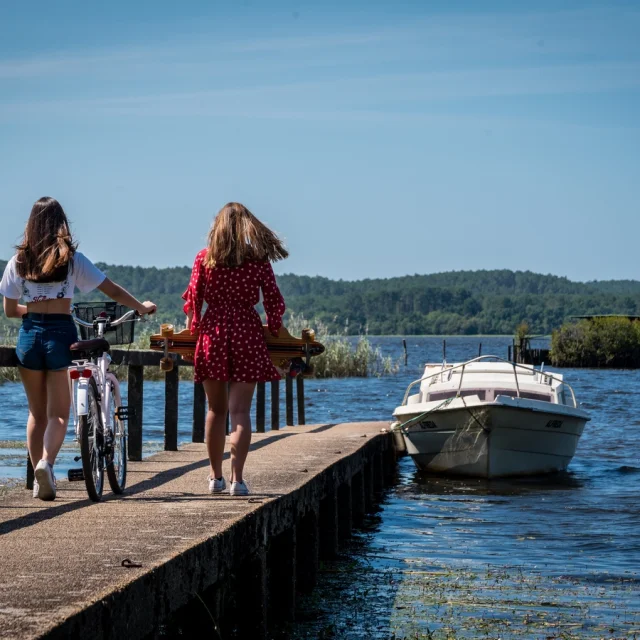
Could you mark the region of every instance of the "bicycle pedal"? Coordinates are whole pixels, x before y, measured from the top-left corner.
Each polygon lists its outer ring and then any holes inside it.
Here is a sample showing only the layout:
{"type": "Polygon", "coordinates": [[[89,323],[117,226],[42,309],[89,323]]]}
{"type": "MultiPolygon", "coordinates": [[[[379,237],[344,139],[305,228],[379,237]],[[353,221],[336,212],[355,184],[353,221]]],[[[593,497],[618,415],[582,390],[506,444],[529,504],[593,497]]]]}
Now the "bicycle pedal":
{"type": "Polygon", "coordinates": [[[69,469],[67,474],[69,482],[78,481],[84,481],[84,477],[83,468],[77,469],[69,469]]]}

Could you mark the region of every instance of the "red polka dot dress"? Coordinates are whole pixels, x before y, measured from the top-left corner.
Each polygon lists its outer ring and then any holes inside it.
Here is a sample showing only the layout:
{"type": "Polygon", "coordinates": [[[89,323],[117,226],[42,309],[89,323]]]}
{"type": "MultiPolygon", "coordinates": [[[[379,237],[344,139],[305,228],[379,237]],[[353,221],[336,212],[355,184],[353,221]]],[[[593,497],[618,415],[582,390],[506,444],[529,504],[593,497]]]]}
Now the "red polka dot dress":
{"type": "Polygon", "coordinates": [[[267,350],[260,316],[254,307],[260,300],[260,289],[263,294],[263,305],[267,316],[269,329],[273,332],[280,328],[285,308],[284,300],[277,286],[273,270],[269,262],[248,261],[238,267],[206,267],[204,263],[207,249],[198,252],[195,260],[189,285],[183,296],[185,313],[193,312],[192,329],[199,331],[194,359],[194,381],[212,380],[244,382],[264,382],[280,379],[280,375],[272,363],[267,350]],[[208,306],[201,321],[202,308],[205,301],[208,306]]]}

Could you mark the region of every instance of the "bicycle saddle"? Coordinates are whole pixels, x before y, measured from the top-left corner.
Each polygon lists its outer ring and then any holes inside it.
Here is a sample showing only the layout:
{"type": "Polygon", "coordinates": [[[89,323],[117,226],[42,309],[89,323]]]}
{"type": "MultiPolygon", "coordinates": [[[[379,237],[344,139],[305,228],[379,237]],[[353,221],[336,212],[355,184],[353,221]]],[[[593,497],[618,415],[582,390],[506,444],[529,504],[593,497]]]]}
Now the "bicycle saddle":
{"type": "Polygon", "coordinates": [[[105,353],[110,351],[110,344],[105,338],[98,338],[97,339],[78,341],[70,346],[71,351],[77,354],[98,354],[105,353]]]}

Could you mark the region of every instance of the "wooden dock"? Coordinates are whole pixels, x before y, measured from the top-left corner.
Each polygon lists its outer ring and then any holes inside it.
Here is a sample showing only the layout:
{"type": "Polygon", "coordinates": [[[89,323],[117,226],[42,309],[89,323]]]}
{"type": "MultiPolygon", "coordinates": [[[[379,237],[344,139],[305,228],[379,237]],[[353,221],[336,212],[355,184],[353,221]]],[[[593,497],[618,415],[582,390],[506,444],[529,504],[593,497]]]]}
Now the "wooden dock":
{"type": "MultiPolygon", "coordinates": [[[[224,637],[232,631],[237,637],[266,638],[269,623],[294,618],[296,594],[314,588],[319,559],[335,556],[339,544],[361,520],[395,470],[395,453],[387,423],[353,423],[333,425],[298,426],[255,436],[245,472],[253,493],[247,498],[207,494],[208,460],[204,444],[188,444],[176,452],[164,452],[130,464],[128,488],[123,496],[106,495],[102,503],[89,502],[82,482],[60,482],[58,498],[49,504],[32,498],[28,489],[13,489],[0,502],[0,638],[154,638],[167,620],[183,611],[185,620],[195,625],[209,624],[205,637],[224,637]],[[238,614],[237,593],[242,593],[242,612],[238,614]]],[[[228,452],[225,456],[224,473],[229,478],[228,452]]]]}

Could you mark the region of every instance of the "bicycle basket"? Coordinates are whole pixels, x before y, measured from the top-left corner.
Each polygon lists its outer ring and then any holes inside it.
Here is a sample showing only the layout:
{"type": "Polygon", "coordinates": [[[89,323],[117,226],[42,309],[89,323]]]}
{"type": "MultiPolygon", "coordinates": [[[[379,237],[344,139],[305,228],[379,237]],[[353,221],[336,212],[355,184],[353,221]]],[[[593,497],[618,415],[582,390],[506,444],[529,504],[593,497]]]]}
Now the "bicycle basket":
{"type": "MultiPolygon", "coordinates": [[[[85,303],[74,303],[75,314],[78,318],[87,322],[91,322],[102,313],[106,313],[110,320],[116,320],[130,310],[123,305],[110,301],[105,302],[85,303]]],[[[134,334],[135,322],[126,322],[116,327],[105,330],[104,338],[112,345],[120,345],[131,344],[134,339],[134,334]]],[[[89,328],[78,326],[80,337],[83,340],[93,339],[97,337],[97,327],[89,328]]]]}

